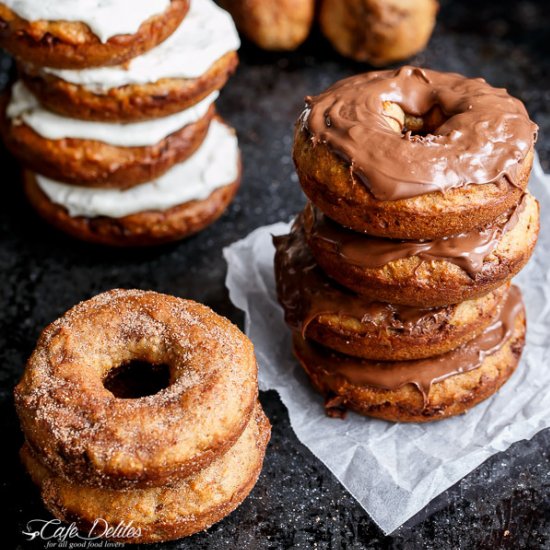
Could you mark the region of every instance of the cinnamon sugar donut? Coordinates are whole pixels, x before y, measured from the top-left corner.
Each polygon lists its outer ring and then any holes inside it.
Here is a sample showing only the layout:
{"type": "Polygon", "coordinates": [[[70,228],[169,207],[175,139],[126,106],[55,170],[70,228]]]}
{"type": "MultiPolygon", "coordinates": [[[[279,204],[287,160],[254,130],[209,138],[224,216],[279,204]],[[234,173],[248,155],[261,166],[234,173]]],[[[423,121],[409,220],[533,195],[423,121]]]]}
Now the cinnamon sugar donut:
{"type": "Polygon", "coordinates": [[[52,473],[75,484],[116,489],[155,487],[183,479],[206,467],[230,448],[242,434],[251,417],[257,398],[257,367],[252,344],[235,326],[203,305],[154,292],[114,290],[77,305],[44,330],[15,391],[15,404],[27,443],[52,473]],[[151,365],[165,365],[169,370],[169,386],[153,395],[132,399],[117,398],[105,385],[105,379],[114,369],[134,361],[141,361],[151,365]]]}
{"type": "Polygon", "coordinates": [[[0,46],[22,60],[41,66],[73,69],[120,64],[153,48],[171,35],[183,20],[189,8],[189,0],[157,0],[153,2],[142,0],[128,9],[128,4],[120,0],[79,2],[62,3],[4,0],[0,5],[0,46]],[[136,20],[143,13],[144,20],[136,20]]]}
{"type": "Polygon", "coordinates": [[[92,528],[95,536],[100,536],[106,527],[101,520],[93,530],[94,524],[99,517],[113,527],[122,522],[126,526],[131,526],[132,532],[128,532],[126,538],[117,538],[117,542],[140,543],[149,543],[173,540],[188,536],[207,528],[225,517],[241,504],[255,485],[260,472],[270,432],[269,422],[258,404],[242,435],[231,449],[211,463],[207,468],[191,477],[166,487],[121,491],[77,485],[57,476],[44,467],[27,446],[22,447],[21,457],[34,482],[39,486],[46,508],[57,518],[68,523],[75,522],[80,529],[88,534],[92,528]]]}
{"type": "Polygon", "coordinates": [[[527,192],[519,204],[484,228],[436,240],[400,241],[368,236],[345,229],[331,220],[309,203],[301,217],[307,242],[319,266],[332,278],[344,286],[373,300],[419,307],[434,307],[457,303],[477,298],[494,290],[515,276],[525,265],[534,250],[539,230],[539,203],[527,192]]]}
{"type": "Polygon", "coordinates": [[[366,359],[392,361],[421,359],[449,352],[482,333],[495,320],[508,296],[509,284],[505,284],[494,291],[477,299],[439,308],[414,307],[376,302],[350,291],[328,278],[317,265],[306,243],[302,227],[297,223],[288,235],[273,238],[276,249],[275,262],[275,273],[279,300],[285,312],[285,320],[292,330],[328,348],[347,355],[366,359]]]}
{"type": "Polygon", "coordinates": [[[190,157],[203,142],[215,113],[214,101],[217,96],[217,91],[189,109],[160,119],[129,124],[115,124],[76,120],[53,114],[40,106],[20,81],[14,87],[11,100],[7,105],[0,120],[0,130],[6,146],[27,168],[54,180],[76,185],[103,188],[129,188],[159,177],[176,164],[190,157]]]}
{"type": "Polygon", "coordinates": [[[498,320],[485,330],[481,335],[453,351],[436,357],[413,361],[389,362],[377,362],[357,359],[337,354],[305,340],[298,333],[294,334],[294,352],[310,378],[313,385],[326,399],[325,408],[330,416],[343,416],[348,409],[363,415],[399,422],[426,422],[461,414],[492,395],[506,382],[516,369],[525,341],[525,313],[519,290],[514,286],[498,320]]]}
{"type": "Polygon", "coordinates": [[[505,90],[493,88],[482,79],[469,79],[460,75],[410,67],[403,67],[397,70],[368,73],[343,80],[318,96],[306,98],[307,105],[296,127],[294,158],[301,184],[307,197],[327,215],[342,225],[371,235],[400,239],[434,239],[452,235],[486,226],[515,205],[521,197],[529,179],[537,130],[520,101],[509,96],[505,90]]]}

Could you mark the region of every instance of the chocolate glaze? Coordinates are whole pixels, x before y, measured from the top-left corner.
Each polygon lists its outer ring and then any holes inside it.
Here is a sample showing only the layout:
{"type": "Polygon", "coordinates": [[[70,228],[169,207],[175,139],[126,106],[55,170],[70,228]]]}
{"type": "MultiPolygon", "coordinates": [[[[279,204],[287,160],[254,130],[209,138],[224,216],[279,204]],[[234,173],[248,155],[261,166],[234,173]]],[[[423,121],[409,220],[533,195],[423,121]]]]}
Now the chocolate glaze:
{"type": "Polygon", "coordinates": [[[493,183],[504,177],[513,185],[519,185],[520,165],[535,143],[538,128],[530,119],[522,102],[512,97],[503,89],[493,88],[482,79],[469,79],[459,75],[406,66],[396,70],[366,73],[340,81],[318,96],[306,98],[306,108],[300,119],[301,127],[311,137],[313,144],[323,143],[350,165],[352,171],[378,200],[395,200],[413,197],[436,191],[444,191],[472,184],[493,183]],[[397,103],[407,115],[419,117],[433,113],[435,108],[444,115],[444,121],[423,135],[405,130],[400,134],[390,126],[384,113],[384,102],[397,103]]]}
{"type": "Polygon", "coordinates": [[[426,403],[433,384],[455,375],[468,372],[480,367],[486,358],[497,352],[512,338],[516,319],[524,310],[521,293],[517,287],[513,286],[506,301],[497,318],[481,335],[457,349],[436,357],[419,360],[391,362],[377,362],[357,359],[330,351],[306,340],[295,333],[294,344],[296,354],[308,369],[331,386],[330,382],[335,379],[347,382],[356,386],[367,386],[387,390],[396,390],[408,384],[412,384],[420,390],[426,403]]]}
{"type": "Polygon", "coordinates": [[[317,265],[306,244],[300,219],[298,219],[289,235],[274,237],[273,241],[276,248],[275,269],[278,297],[284,309],[286,322],[293,330],[301,332],[304,337],[310,323],[321,315],[334,315],[351,317],[378,328],[381,333],[390,329],[401,332],[420,333],[449,317],[454,306],[435,308],[421,308],[374,302],[339,285],[327,277],[317,265]]]}
{"type": "Polygon", "coordinates": [[[429,241],[403,241],[387,239],[354,232],[342,227],[331,220],[309,202],[302,214],[303,222],[308,242],[318,241],[333,248],[343,261],[365,268],[379,268],[393,261],[415,256],[423,260],[443,260],[451,262],[466,271],[472,278],[481,271],[485,259],[497,248],[502,236],[515,227],[526,205],[527,195],[525,194],[519,204],[512,210],[488,227],[457,235],[429,241]]]}

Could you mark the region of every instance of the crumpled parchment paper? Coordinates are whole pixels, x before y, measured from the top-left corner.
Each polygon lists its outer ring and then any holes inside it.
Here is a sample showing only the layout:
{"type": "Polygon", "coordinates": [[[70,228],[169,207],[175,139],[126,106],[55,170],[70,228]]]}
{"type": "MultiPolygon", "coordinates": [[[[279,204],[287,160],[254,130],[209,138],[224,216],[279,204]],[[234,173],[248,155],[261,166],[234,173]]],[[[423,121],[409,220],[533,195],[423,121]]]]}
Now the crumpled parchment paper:
{"type": "Polygon", "coordinates": [[[393,531],[426,506],[431,500],[465,476],[492,455],[507,448],[516,441],[530,438],[539,431],[550,426],[550,215],[550,175],[545,175],[536,158],[529,190],[540,200],[542,211],[540,237],[533,259],[515,281],[522,289],[528,313],[528,330],[527,345],[517,371],[497,394],[462,416],[428,424],[394,424],[349,413],[345,421],[325,416],[322,397],[313,391],[304,373],[291,353],[290,332],[284,323],[282,310],[277,302],[273,271],[274,250],[270,236],[288,233],[290,225],[284,222],[262,227],[223,251],[228,264],[227,284],[232,302],[246,313],[245,331],[254,343],[259,364],[260,390],[276,389],[288,410],[291,424],[297,436],[332,472],[386,534],[393,531]]]}

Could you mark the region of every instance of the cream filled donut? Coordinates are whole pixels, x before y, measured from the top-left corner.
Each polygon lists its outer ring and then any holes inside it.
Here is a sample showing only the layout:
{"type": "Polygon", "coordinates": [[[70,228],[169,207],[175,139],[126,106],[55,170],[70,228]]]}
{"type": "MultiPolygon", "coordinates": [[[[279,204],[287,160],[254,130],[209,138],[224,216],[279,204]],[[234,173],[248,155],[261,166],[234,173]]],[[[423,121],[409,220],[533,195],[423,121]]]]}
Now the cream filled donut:
{"type": "Polygon", "coordinates": [[[44,108],[20,80],[13,86],[11,100],[7,107],[6,114],[13,124],[25,124],[45,139],[54,140],[60,140],[65,138],[97,141],[121,147],[141,147],[156,144],[171,134],[185,126],[196,122],[205,116],[211,106],[219,96],[219,92],[214,92],[199,103],[186,110],[164,118],[136,123],[118,124],[79,120],[61,116],[51,112],[44,108]]]}
{"type": "Polygon", "coordinates": [[[217,189],[233,182],[238,178],[239,152],[237,139],[230,127],[214,120],[203,143],[192,157],[176,165],[164,175],[153,181],[133,187],[127,190],[107,189],[94,189],[63,184],[38,175],[36,179],[38,186],[51,201],[65,208],[72,217],[84,216],[89,218],[103,216],[119,218],[140,212],[154,210],[165,210],[186,202],[205,199],[217,189]]]}
{"type": "Polygon", "coordinates": [[[77,120],[52,113],[39,104],[36,98],[19,82],[14,87],[12,95],[0,124],[0,128],[7,147],[28,169],[54,180],[70,184],[83,186],[124,189],[158,178],[176,164],[189,158],[203,142],[215,111],[214,102],[218,95],[217,91],[188,109],[159,119],[132,123],[112,123],[77,120]]]}
{"type": "Polygon", "coordinates": [[[29,21],[56,21],[79,22],[85,23],[101,42],[105,42],[116,35],[136,33],[143,22],[152,17],[163,13],[170,6],[170,0],[132,0],[131,10],[126,0],[55,0],[3,0],[2,4],[9,8],[20,17],[29,21]]]}
{"type": "Polygon", "coordinates": [[[26,63],[20,64],[21,77],[44,106],[57,113],[74,118],[100,121],[129,122],[162,117],[187,109],[224,85],[237,66],[238,60],[236,52],[240,46],[239,37],[231,17],[211,0],[195,0],[192,4],[189,13],[172,36],[160,45],[122,65],[78,70],[57,69],[36,66],[26,63]]]}
{"type": "Polygon", "coordinates": [[[64,68],[79,68],[119,64],[145,52],[161,43],[174,32],[188,11],[190,0],[133,0],[130,4],[125,0],[7,0],[0,3],[0,45],[22,60],[41,66],[64,68]]]}
{"type": "Polygon", "coordinates": [[[229,52],[237,50],[240,46],[240,39],[230,15],[211,0],[194,0],[186,17],[172,36],[155,48],[131,60],[124,65],[77,70],[63,70],[44,67],[44,72],[55,76],[65,81],[82,86],[91,91],[98,92],[105,92],[111,89],[132,84],[145,84],[167,78],[197,78],[204,74],[213,63],[229,52]]]}
{"type": "Polygon", "coordinates": [[[55,182],[30,172],[25,172],[25,191],[32,205],[44,219],[57,228],[79,239],[111,246],[147,246],[160,244],[184,238],[203,229],[220,217],[234,197],[239,187],[241,174],[240,156],[234,131],[223,123],[214,120],[203,144],[191,158],[177,165],[157,180],[124,191],[99,189],[88,189],[55,182]]]}

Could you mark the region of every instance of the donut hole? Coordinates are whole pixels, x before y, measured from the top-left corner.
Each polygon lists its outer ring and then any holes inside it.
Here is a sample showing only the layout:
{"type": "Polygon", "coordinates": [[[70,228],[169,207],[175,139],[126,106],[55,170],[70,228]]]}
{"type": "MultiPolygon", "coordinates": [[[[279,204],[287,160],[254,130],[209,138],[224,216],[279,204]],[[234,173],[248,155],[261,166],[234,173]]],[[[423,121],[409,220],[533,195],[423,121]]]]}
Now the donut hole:
{"type": "Polygon", "coordinates": [[[158,393],[169,386],[171,382],[170,373],[170,367],[165,364],[154,364],[149,362],[137,360],[132,360],[109,370],[103,381],[103,386],[116,397],[123,399],[135,399],[154,395],[158,393]]]}
{"type": "Polygon", "coordinates": [[[424,114],[420,115],[411,114],[404,111],[402,107],[396,103],[387,101],[383,103],[383,114],[386,121],[395,132],[405,136],[416,136],[425,137],[431,135],[437,135],[439,127],[445,123],[448,119],[439,105],[433,106],[429,111],[424,114]]]}

